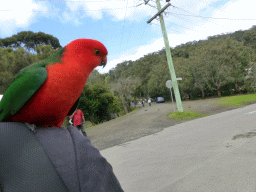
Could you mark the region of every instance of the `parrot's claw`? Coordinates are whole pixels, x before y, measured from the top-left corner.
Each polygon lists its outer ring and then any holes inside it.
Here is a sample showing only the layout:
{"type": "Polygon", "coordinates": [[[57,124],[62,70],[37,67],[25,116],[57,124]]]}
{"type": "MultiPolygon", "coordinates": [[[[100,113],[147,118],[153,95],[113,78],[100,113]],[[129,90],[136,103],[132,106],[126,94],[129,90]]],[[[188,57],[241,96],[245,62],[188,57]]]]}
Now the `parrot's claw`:
{"type": "Polygon", "coordinates": [[[33,124],[31,124],[25,123],[25,124],[31,131],[35,133],[36,132],[35,128],[37,127],[33,124]]]}

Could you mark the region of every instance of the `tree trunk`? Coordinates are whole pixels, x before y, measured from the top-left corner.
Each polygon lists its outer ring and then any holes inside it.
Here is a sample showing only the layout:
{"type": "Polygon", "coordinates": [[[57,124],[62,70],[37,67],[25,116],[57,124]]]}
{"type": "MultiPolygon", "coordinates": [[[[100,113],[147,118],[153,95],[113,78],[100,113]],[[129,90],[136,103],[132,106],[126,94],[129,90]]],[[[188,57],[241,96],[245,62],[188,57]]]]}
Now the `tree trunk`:
{"type": "Polygon", "coordinates": [[[89,117],[90,121],[91,121],[92,125],[96,125],[95,124],[92,117],[89,117]]]}
{"type": "Polygon", "coordinates": [[[205,98],[205,94],[203,89],[202,92],[202,98],[205,98]]]}
{"type": "Polygon", "coordinates": [[[239,89],[238,85],[236,84],[235,83],[235,88],[236,92],[240,92],[239,89]]]}
{"type": "Polygon", "coordinates": [[[127,110],[129,114],[130,111],[130,104],[128,102],[126,106],[127,106],[127,110]]]}
{"type": "Polygon", "coordinates": [[[222,91],[218,90],[218,97],[221,97],[221,92],[222,91]]]}
{"type": "Polygon", "coordinates": [[[123,107],[124,109],[126,115],[128,112],[127,106],[124,104],[123,105],[123,107]]]}

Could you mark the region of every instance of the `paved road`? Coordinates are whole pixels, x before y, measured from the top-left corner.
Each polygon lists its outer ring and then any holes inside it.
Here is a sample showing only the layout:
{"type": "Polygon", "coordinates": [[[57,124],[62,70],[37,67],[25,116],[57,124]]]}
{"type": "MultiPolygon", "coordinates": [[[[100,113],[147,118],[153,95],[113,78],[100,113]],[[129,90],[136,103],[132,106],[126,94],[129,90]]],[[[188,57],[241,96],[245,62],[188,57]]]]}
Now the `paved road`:
{"type": "Polygon", "coordinates": [[[172,126],[154,134],[143,137],[139,139],[127,142],[120,146],[116,146],[100,151],[100,152],[110,163],[125,192],[160,192],[179,191],[183,192],[192,191],[199,192],[214,191],[232,191],[247,192],[256,190],[256,136],[256,104],[248,106],[179,124],[172,126]]]}
{"type": "MultiPolygon", "coordinates": [[[[138,139],[145,136],[157,133],[168,127],[181,123],[186,122],[181,120],[167,119],[166,115],[173,112],[173,107],[171,103],[163,103],[159,104],[153,103],[150,108],[147,103],[143,109],[143,107],[131,114],[118,119],[107,122],[86,130],[88,137],[94,146],[101,151],[102,150],[118,145],[122,145],[127,142],[138,139]]],[[[226,111],[230,109],[234,109],[234,107],[230,106],[223,107],[213,104],[220,99],[216,98],[214,99],[200,100],[194,101],[182,102],[183,107],[184,111],[189,110],[195,111],[200,113],[213,114],[219,113],[222,111],[226,111]]],[[[177,109],[174,110],[177,112],[177,109]]]]}

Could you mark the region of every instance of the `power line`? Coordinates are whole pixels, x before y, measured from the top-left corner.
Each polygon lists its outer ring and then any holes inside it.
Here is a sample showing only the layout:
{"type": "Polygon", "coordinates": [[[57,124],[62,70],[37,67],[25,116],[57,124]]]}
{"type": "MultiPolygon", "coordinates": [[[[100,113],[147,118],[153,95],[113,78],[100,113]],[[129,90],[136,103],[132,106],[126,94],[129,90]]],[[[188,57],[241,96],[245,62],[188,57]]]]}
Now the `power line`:
{"type": "Polygon", "coordinates": [[[191,24],[192,22],[192,20],[186,18],[186,19],[183,18],[175,15],[171,15],[173,16],[179,20],[181,20],[187,22],[191,24]]]}
{"type": "Polygon", "coordinates": [[[148,25],[147,24],[144,28],[144,30],[140,39],[139,38],[139,43],[141,41],[143,37],[145,32],[148,25]]]}
{"type": "Polygon", "coordinates": [[[156,8],[157,10],[157,7],[152,5],[148,3],[147,5],[148,5],[153,8],[156,8]]]}
{"type": "Polygon", "coordinates": [[[211,19],[215,19],[230,20],[256,20],[256,19],[240,19],[226,18],[221,18],[207,17],[196,15],[190,15],[182,14],[167,12],[171,14],[178,15],[189,16],[202,18],[211,19]]]}
{"type": "MultiPolygon", "coordinates": [[[[189,30],[196,31],[190,28],[185,27],[181,25],[176,24],[172,22],[166,20],[167,22],[180,27],[185,28],[189,30]]],[[[197,30],[196,32],[198,32],[197,30]]]]}
{"type": "MultiPolygon", "coordinates": [[[[181,25],[169,21],[170,21],[166,20],[167,23],[170,23],[174,25],[188,29],[188,30],[193,30],[194,32],[195,30],[192,29],[187,27],[185,27],[181,25]]],[[[166,13],[168,13],[168,12],[162,13],[166,15],[166,13]]],[[[179,32],[179,31],[176,31],[176,32],[179,32]]],[[[175,31],[175,30],[174,30],[175,31]]],[[[197,32],[197,31],[196,31],[197,32]]]]}
{"type": "MultiPolygon", "coordinates": [[[[127,42],[126,47],[127,48],[130,38],[132,29],[134,28],[132,26],[131,29],[128,34],[127,42]]],[[[133,20],[132,18],[133,21],[131,25],[133,25],[135,16],[135,12],[133,15],[133,20]]],[[[135,3],[137,4],[139,1],[139,0],[135,3]]],[[[136,9],[134,8],[132,11],[133,11],[136,9]]],[[[138,6],[139,6],[139,5],[138,4],[138,6]]]]}
{"type": "MultiPolygon", "coordinates": [[[[166,19],[165,20],[167,24],[170,23],[177,26],[188,29],[189,30],[190,30],[194,31],[199,32],[190,28],[186,27],[185,27],[181,25],[174,23],[166,19]]],[[[166,18],[168,18],[169,14],[170,16],[171,14],[172,13],[168,12],[163,13],[167,16],[166,18]]],[[[182,18],[181,20],[183,20],[182,18]]],[[[169,9],[169,8],[168,7],[168,9],[169,9]]],[[[191,22],[191,21],[190,20],[190,22],[191,22]]]]}
{"type": "MultiPolygon", "coordinates": [[[[223,4],[220,4],[220,2],[216,2],[216,3],[212,3],[216,5],[217,4],[217,6],[209,5],[210,6],[216,9],[217,8],[225,5],[227,2],[223,4]]],[[[218,10],[221,10],[222,12],[226,12],[220,9],[218,10]]]]}
{"type": "Polygon", "coordinates": [[[126,11],[127,13],[128,0],[125,1],[127,1],[125,15],[123,25],[122,33],[121,38],[120,48],[121,48],[123,36],[125,23],[126,11]]]}
{"type": "MultiPolygon", "coordinates": [[[[172,29],[168,28],[168,30],[171,30],[182,34],[182,32],[172,29]]],[[[155,25],[160,26],[160,25],[152,22],[149,24],[154,24],[155,25]]]]}
{"type": "MultiPolygon", "coordinates": [[[[168,19],[168,16],[172,15],[173,16],[183,21],[189,22],[192,23],[192,20],[186,18],[185,20],[184,18],[175,16],[173,12],[172,14],[170,11],[166,11],[165,14],[167,17],[168,19]]],[[[168,10],[170,8],[166,9],[168,10]]]]}
{"type": "MultiPolygon", "coordinates": [[[[178,16],[172,15],[179,20],[181,20],[190,24],[192,24],[192,20],[185,19],[181,17],[176,17],[178,16]]],[[[203,26],[205,25],[201,25],[196,27],[201,27],[206,29],[208,27],[203,26]]],[[[166,21],[168,21],[167,19],[166,21]]],[[[178,20],[178,22],[179,22],[179,21],[178,20]]]]}
{"type": "MultiPolygon", "coordinates": [[[[173,7],[179,10],[183,11],[192,15],[193,16],[198,16],[185,10],[181,8],[177,7],[173,5],[172,4],[173,7]]],[[[212,23],[220,26],[218,23],[212,22],[211,19],[210,21],[208,17],[208,19],[203,17],[200,17],[200,18],[212,23]]],[[[225,27],[227,29],[232,30],[228,28],[229,27],[223,26],[221,27],[225,27]]]]}

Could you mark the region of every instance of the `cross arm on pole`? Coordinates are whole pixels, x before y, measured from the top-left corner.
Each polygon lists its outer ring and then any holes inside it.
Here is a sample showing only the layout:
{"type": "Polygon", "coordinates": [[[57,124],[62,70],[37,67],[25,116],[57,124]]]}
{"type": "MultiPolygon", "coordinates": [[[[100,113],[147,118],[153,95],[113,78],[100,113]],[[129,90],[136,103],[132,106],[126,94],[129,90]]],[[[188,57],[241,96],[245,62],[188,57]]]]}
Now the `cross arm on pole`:
{"type": "Polygon", "coordinates": [[[158,16],[163,12],[166,10],[164,9],[166,9],[171,5],[169,2],[168,4],[155,14],[151,19],[147,21],[148,24],[154,19],[158,16]]]}
{"type": "Polygon", "coordinates": [[[146,6],[146,4],[151,0],[144,0],[146,6]]]}

